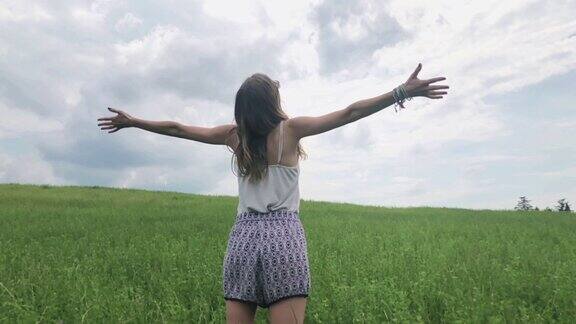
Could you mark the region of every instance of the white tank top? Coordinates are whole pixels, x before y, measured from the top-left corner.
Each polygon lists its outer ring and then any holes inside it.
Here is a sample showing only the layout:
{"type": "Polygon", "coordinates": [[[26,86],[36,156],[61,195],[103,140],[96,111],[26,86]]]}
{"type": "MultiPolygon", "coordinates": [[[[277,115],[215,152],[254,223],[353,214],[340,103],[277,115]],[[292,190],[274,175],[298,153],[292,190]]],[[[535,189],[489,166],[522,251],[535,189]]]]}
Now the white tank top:
{"type": "Polygon", "coordinates": [[[260,180],[250,184],[248,177],[240,176],[237,165],[235,163],[238,181],[239,202],[237,210],[237,213],[248,212],[259,212],[264,213],[284,209],[290,211],[299,211],[300,196],[299,191],[299,165],[292,167],[280,165],[283,146],[283,121],[280,121],[280,127],[277,164],[269,165],[267,174],[260,180]]]}

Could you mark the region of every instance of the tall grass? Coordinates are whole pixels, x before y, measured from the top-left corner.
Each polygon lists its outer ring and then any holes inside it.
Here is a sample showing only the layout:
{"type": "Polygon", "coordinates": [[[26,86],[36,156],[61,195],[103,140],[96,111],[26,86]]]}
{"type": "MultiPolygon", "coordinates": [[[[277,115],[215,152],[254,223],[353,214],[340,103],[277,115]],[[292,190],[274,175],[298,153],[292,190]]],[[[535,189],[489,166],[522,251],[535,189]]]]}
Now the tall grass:
{"type": "MultiPolygon", "coordinates": [[[[312,286],[306,312],[306,323],[453,322],[576,322],[576,218],[575,214],[546,212],[483,211],[440,208],[387,208],[308,201],[302,201],[300,215],[307,237],[312,279],[312,286]]],[[[224,323],[225,305],[222,295],[222,264],[229,232],[233,226],[238,197],[190,195],[182,193],[88,187],[63,187],[4,184],[0,186],[0,322],[165,322],[224,323]]],[[[259,308],[256,322],[266,323],[267,311],[259,308]]]]}

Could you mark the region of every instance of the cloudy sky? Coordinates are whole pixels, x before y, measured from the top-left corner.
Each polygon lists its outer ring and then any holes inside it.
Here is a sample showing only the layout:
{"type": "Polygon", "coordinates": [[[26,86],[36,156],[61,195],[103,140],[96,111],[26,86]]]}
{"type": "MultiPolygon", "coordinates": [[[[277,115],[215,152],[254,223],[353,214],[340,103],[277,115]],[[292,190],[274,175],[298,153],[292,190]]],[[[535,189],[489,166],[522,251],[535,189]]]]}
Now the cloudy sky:
{"type": "Polygon", "coordinates": [[[322,115],[360,100],[387,92],[405,80],[420,61],[423,65],[420,78],[444,76],[451,89],[445,99],[414,98],[397,115],[392,107],[350,124],[301,141],[309,159],[301,161],[301,198],[389,206],[438,206],[480,209],[511,209],[522,194],[541,208],[554,206],[560,197],[576,204],[576,1],[377,1],[127,1],[41,1],[3,0],[0,9],[0,182],[70,185],[94,185],[176,191],[201,194],[237,195],[237,182],[231,168],[231,153],[224,147],[150,133],[140,129],[124,129],[110,135],[98,128],[96,118],[115,115],[105,109],[112,106],[142,119],[171,120],[204,127],[233,123],[233,96],[245,77],[259,71],[281,81],[282,106],[290,117],[322,115]]]}

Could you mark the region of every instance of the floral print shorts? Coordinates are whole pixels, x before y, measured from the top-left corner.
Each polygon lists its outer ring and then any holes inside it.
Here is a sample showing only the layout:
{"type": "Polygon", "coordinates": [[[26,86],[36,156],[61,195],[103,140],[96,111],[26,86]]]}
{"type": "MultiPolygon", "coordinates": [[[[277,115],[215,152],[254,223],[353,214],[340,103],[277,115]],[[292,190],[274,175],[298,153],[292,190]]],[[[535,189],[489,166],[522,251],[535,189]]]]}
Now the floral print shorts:
{"type": "Polygon", "coordinates": [[[298,211],[278,210],[266,213],[252,212],[244,212],[237,214],[234,226],[230,232],[226,252],[223,263],[223,285],[224,299],[254,303],[261,307],[266,308],[277,302],[292,297],[308,297],[311,284],[307,245],[305,233],[300,220],[298,211]]]}

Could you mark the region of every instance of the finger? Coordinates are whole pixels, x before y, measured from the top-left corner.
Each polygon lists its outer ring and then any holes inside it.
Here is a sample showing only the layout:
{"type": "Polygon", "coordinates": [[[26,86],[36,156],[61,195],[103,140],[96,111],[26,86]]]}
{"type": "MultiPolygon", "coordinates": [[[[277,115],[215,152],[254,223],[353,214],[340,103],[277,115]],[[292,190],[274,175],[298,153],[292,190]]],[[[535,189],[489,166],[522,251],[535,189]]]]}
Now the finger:
{"type": "Polygon", "coordinates": [[[426,90],[434,90],[445,89],[449,89],[449,86],[445,85],[430,85],[432,86],[428,86],[423,89],[426,90]]]}
{"type": "Polygon", "coordinates": [[[105,118],[101,118],[97,119],[98,121],[105,120],[111,120],[116,117],[103,117],[105,118]]]}
{"type": "Polygon", "coordinates": [[[426,97],[430,98],[431,99],[439,99],[444,97],[440,95],[427,95],[426,97]]]}
{"type": "Polygon", "coordinates": [[[101,130],[104,130],[116,128],[116,126],[105,126],[107,127],[102,127],[101,130]]]}
{"type": "Polygon", "coordinates": [[[443,95],[448,93],[445,91],[429,91],[428,94],[431,95],[443,95]]]}
{"type": "Polygon", "coordinates": [[[430,79],[423,81],[427,84],[429,84],[435,82],[446,80],[446,78],[444,77],[437,77],[435,78],[430,79]]]}
{"type": "Polygon", "coordinates": [[[422,65],[420,62],[417,67],[413,73],[411,74],[410,78],[416,78],[422,67],[422,65]]]}
{"type": "Polygon", "coordinates": [[[117,128],[113,130],[108,132],[109,133],[113,133],[119,130],[121,128],[117,128]]]}
{"type": "Polygon", "coordinates": [[[116,113],[119,113],[119,111],[110,107],[108,107],[109,110],[116,113]]]}
{"type": "Polygon", "coordinates": [[[113,123],[111,122],[106,122],[104,123],[99,123],[98,126],[106,126],[113,125],[113,123]]]}

